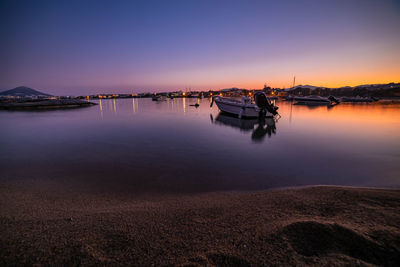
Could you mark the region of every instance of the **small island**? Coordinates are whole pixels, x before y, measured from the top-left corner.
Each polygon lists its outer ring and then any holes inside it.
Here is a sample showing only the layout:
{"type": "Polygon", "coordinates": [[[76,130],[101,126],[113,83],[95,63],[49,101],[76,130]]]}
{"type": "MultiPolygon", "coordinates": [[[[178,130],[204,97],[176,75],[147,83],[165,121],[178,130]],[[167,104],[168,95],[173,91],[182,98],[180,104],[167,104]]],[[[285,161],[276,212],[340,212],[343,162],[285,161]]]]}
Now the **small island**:
{"type": "Polygon", "coordinates": [[[44,93],[28,87],[21,86],[16,88],[2,92],[0,92],[0,110],[35,110],[56,109],[77,108],[82,107],[86,107],[96,105],[96,103],[78,99],[65,98],[57,97],[44,93]]]}

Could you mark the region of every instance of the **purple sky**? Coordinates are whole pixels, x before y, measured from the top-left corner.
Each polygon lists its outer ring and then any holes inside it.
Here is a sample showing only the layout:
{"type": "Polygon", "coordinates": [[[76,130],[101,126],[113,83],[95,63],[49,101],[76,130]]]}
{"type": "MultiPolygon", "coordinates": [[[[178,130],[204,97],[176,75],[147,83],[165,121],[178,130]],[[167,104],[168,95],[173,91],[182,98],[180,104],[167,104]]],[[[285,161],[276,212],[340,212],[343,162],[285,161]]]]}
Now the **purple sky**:
{"type": "Polygon", "coordinates": [[[335,87],[370,83],[399,82],[400,72],[400,1],[339,0],[333,1],[127,1],[86,1],[0,1],[0,32],[1,36],[0,59],[0,91],[23,85],[56,95],[80,95],[105,92],[131,93],[135,92],[195,89],[204,90],[230,87],[261,88],[265,82],[273,87],[289,87],[295,74],[299,84],[309,84],[335,87]]]}

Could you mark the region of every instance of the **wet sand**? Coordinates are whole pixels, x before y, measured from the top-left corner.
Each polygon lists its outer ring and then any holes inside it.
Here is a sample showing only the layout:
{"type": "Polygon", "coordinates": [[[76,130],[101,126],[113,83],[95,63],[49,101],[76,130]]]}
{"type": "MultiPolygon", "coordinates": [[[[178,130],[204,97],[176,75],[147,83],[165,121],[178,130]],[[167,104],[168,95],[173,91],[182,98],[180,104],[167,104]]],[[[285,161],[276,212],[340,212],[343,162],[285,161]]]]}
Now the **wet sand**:
{"type": "Polygon", "coordinates": [[[188,266],[249,266],[272,265],[328,265],[343,264],[367,266],[374,265],[394,266],[400,262],[400,190],[335,187],[314,187],[246,193],[238,192],[210,193],[190,195],[166,195],[155,197],[140,197],[129,195],[113,195],[90,193],[59,192],[22,185],[2,184],[0,188],[0,266],[23,265],[101,265],[158,266],[165,265],[188,266]]]}

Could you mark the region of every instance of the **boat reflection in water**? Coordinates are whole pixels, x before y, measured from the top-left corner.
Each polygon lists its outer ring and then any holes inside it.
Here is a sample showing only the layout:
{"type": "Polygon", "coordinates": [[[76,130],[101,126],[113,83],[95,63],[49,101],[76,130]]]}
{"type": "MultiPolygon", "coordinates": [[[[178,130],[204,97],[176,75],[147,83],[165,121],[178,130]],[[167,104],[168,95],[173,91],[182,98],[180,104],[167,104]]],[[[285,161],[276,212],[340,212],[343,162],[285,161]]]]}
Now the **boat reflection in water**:
{"type": "Polygon", "coordinates": [[[238,117],[231,115],[227,113],[220,112],[215,119],[210,113],[210,118],[212,123],[219,125],[229,126],[233,128],[238,129],[243,132],[252,132],[251,139],[255,142],[262,142],[265,138],[265,136],[271,137],[272,135],[276,134],[276,119],[272,117],[264,117],[249,119],[243,119],[245,118],[239,119],[238,117]]]}
{"type": "Polygon", "coordinates": [[[267,117],[265,118],[259,118],[257,127],[253,130],[252,135],[252,140],[255,142],[262,142],[267,134],[269,138],[270,137],[274,134],[276,134],[276,122],[275,118],[271,117],[267,117]]]}

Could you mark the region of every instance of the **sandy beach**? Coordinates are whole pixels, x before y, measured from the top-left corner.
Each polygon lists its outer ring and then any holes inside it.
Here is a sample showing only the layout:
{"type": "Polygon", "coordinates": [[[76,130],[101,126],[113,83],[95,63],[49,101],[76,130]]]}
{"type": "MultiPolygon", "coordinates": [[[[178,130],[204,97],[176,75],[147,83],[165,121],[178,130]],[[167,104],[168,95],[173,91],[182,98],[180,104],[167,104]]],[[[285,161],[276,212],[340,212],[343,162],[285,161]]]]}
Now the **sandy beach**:
{"type": "Polygon", "coordinates": [[[273,265],[346,265],[369,266],[374,265],[395,266],[400,260],[400,190],[335,187],[324,186],[256,192],[241,192],[207,193],[192,195],[164,195],[156,197],[140,197],[129,195],[84,194],[71,192],[63,192],[20,185],[4,184],[0,186],[0,266],[23,265],[99,265],[160,266],[164,265],[185,266],[250,266],[273,265]]]}

